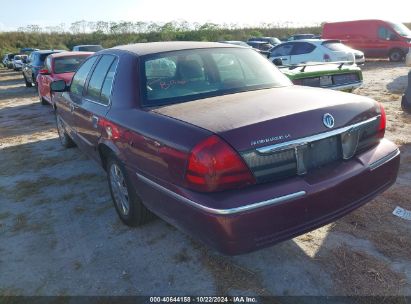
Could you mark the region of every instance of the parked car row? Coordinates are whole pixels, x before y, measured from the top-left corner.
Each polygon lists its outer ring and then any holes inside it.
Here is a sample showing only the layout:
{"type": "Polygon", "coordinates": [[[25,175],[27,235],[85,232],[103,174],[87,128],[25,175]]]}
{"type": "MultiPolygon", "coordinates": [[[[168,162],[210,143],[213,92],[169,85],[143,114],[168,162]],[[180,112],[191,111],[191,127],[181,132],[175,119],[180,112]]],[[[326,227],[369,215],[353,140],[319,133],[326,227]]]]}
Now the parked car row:
{"type": "MultiPolygon", "coordinates": [[[[121,220],[127,225],[134,226],[144,224],[152,213],[226,254],[239,254],[269,246],[329,223],[363,205],[395,182],[399,166],[399,149],[384,137],[386,118],[382,105],[371,99],[335,91],[296,86],[268,60],[250,48],[230,44],[189,42],[158,42],[121,46],[90,54],[80,65],[71,80],[54,78],[50,85],[52,102],[55,106],[56,122],[60,140],[64,147],[76,145],[105,169],[114,206],[121,220]]],[[[323,65],[306,65],[302,67],[287,67],[289,75],[295,70],[307,75],[311,69],[328,69],[323,65]]],[[[343,82],[347,74],[354,75],[357,67],[342,63],[333,65],[340,69],[343,82]]],[[[64,53],[50,55],[50,75],[56,74],[56,62],[64,53]]],[[[319,75],[313,82],[330,84],[328,75],[319,75]]]]}
{"type": "Polygon", "coordinates": [[[355,61],[355,54],[340,46],[336,39],[305,39],[278,44],[274,49],[287,45],[290,55],[272,56],[268,60],[249,47],[238,46],[233,43],[175,42],[140,43],[87,53],[46,50],[32,52],[26,65],[32,64],[23,73],[27,86],[37,83],[41,103],[53,105],[60,142],[65,148],[75,146],[96,161],[106,172],[113,204],[119,217],[127,226],[143,225],[152,213],[227,255],[240,254],[266,247],[325,225],[356,209],[390,187],[396,180],[400,162],[400,153],[396,145],[385,138],[386,116],[383,106],[370,98],[315,87],[337,88],[347,90],[362,82],[361,68],[349,63],[355,61]],[[317,55],[327,63],[309,63],[302,58],[309,53],[317,55]],[[308,53],[294,54],[303,47],[313,49],[308,53]],[[317,54],[327,51],[329,59],[317,54]],[[300,62],[284,65],[284,57],[289,62],[300,62]],[[272,62],[281,63],[278,69],[272,62]]]}

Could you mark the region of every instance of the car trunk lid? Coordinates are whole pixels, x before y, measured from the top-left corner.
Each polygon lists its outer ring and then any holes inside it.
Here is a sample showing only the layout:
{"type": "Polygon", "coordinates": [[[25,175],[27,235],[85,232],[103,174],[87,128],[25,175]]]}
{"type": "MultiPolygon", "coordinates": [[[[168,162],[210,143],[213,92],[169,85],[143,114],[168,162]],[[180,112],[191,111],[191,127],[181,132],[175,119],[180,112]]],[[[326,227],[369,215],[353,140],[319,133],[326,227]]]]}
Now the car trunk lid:
{"type": "Polygon", "coordinates": [[[201,127],[221,136],[238,151],[243,151],[268,145],[275,144],[329,131],[323,122],[323,114],[330,113],[335,119],[334,129],[357,123],[377,115],[376,103],[369,98],[328,90],[296,86],[253,91],[214,97],[195,101],[158,107],[152,111],[201,127]]]}

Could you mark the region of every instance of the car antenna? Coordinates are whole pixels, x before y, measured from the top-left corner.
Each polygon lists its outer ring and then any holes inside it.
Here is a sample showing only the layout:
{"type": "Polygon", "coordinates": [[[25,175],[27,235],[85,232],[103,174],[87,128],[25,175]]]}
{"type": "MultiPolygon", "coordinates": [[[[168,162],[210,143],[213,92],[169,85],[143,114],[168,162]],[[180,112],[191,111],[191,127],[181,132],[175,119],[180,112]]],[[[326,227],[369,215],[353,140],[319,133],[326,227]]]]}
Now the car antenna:
{"type": "Polygon", "coordinates": [[[338,67],[338,69],[341,69],[342,67],[345,63],[346,62],[342,62],[338,67]]]}

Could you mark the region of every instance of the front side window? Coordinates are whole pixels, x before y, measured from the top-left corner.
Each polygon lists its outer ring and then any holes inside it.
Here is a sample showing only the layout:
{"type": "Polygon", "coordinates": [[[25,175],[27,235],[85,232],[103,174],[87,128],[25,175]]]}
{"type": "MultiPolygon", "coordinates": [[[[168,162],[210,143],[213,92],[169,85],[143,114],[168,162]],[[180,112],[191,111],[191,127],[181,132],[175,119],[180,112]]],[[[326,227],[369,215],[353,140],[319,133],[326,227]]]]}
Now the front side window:
{"type": "Polygon", "coordinates": [[[177,103],[200,98],[223,95],[238,92],[291,85],[290,80],[265,58],[253,50],[241,48],[211,48],[198,50],[185,50],[148,56],[142,61],[143,81],[143,104],[148,107],[162,104],[177,103]]]}
{"type": "Polygon", "coordinates": [[[100,98],[101,91],[104,81],[109,70],[111,66],[115,59],[115,57],[110,55],[103,55],[97,64],[90,79],[87,90],[86,97],[90,98],[94,100],[99,100],[100,98]]]}
{"type": "Polygon", "coordinates": [[[71,93],[79,95],[82,95],[84,86],[88,75],[89,74],[92,67],[97,59],[97,57],[91,57],[86,61],[82,64],[74,76],[71,84],[70,91],[71,93]]]}
{"type": "Polygon", "coordinates": [[[378,35],[380,39],[385,40],[390,40],[392,36],[396,36],[395,35],[392,31],[385,27],[380,27],[378,30],[378,35]]]}
{"type": "Polygon", "coordinates": [[[71,56],[69,57],[58,57],[54,59],[54,72],[57,74],[75,72],[80,64],[88,57],[84,56],[71,56]]]}

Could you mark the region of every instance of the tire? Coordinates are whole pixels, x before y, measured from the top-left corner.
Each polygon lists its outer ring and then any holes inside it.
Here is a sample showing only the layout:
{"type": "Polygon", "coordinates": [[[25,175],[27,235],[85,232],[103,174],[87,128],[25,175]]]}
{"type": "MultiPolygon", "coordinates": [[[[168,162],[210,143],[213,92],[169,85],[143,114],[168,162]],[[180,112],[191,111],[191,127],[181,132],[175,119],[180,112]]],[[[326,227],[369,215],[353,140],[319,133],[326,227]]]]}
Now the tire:
{"type": "Polygon", "coordinates": [[[107,175],[110,191],[114,206],[121,221],[128,226],[132,226],[133,227],[142,225],[150,219],[151,213],[143,204],[141,199],[136,192],[128,176],[124,166],[113,154],[108,156],[107,163],[107,175]]]}
{"type": "Polygon", "coordinates": [[[411,101],[408,101],[405,96],[406,95],[402,96],[401,107],[404,112],[411,114],[411,101]]]}
{"type": "Polygon", "coordinates": [[[60,141],[63,147],[68,148],[74,147],[75,145],[74,141],[69,136],[64,128],[64,126],[60,116],[57,113],[56,116],[56,125],[60,141]]]}
{"type": "Polygon", "coordinates": [[[24,80],[25,82],[25,86],[27,87],[31,87],[34,85],[30,82],[28,82],[26,77],[23,73],[24,80]]]}
{"type": "Polygon", "coordinates": [[[41,96],[39,87],[37,87],[38,94],[40,103],[42,105],[48,105],[48,102],[41,96]]]}
{"type": "Polygon", "coordinates": [[[404,53],[399,49],[395,49],[391,51],[390,50],[389,56],[389,60],[392,62],[398,62],[402,61],[404,57],[404,53]]]}

